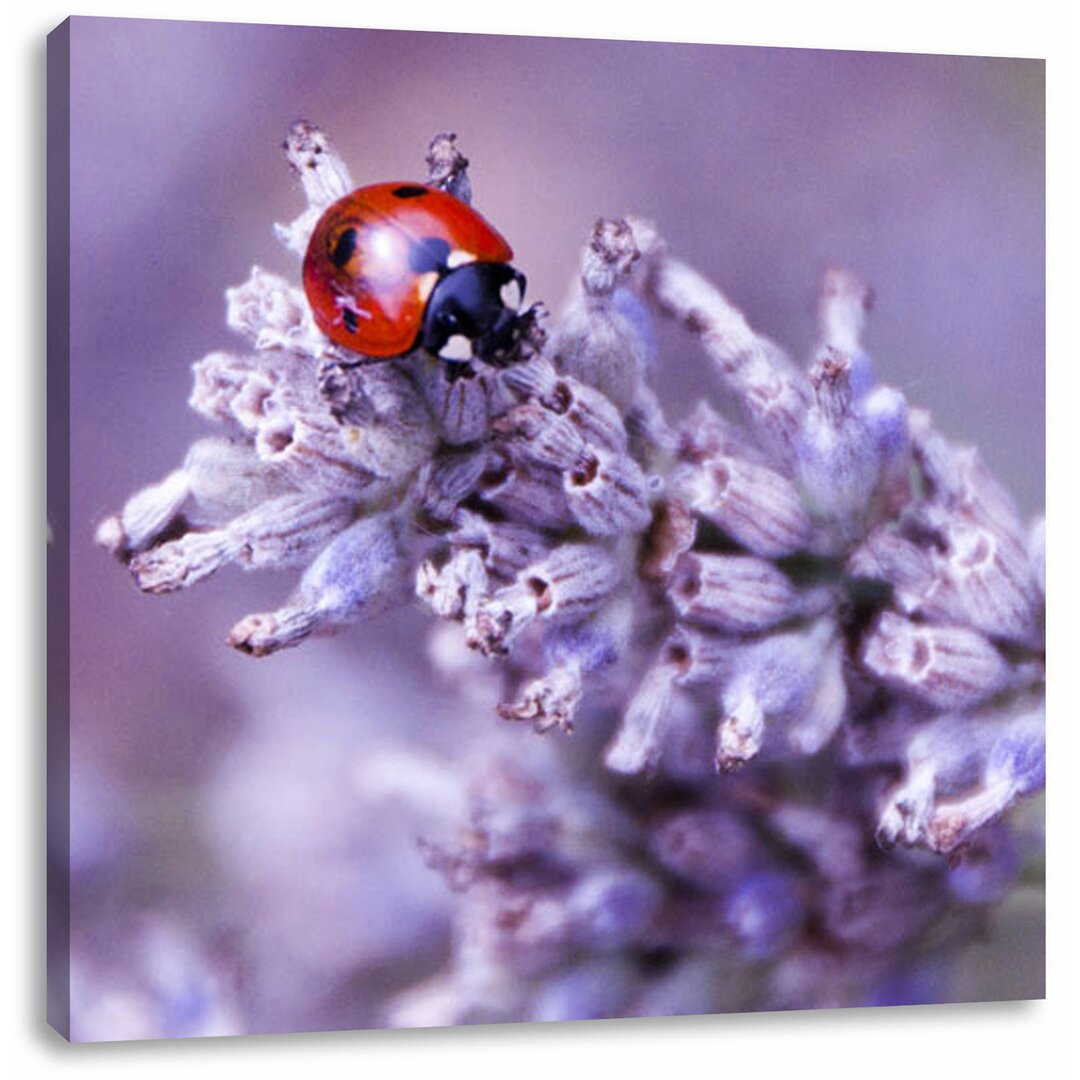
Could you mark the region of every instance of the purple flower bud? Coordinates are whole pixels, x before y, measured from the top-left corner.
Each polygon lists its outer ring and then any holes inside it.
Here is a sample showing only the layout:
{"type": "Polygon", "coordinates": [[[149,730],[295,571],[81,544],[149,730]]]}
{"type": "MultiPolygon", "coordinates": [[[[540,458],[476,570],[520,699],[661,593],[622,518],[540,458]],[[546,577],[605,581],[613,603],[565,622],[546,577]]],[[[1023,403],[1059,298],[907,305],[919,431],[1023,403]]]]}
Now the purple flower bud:
{"type": "Polygon", "coordinates": [[[886,952],[895,949],[921,932],[938,916],[944,900],[932,875],[917,875],[894,863],[862,878],[833,884],[824,897],[823,919],[826,930],[837,939],[848,944],[886,952]]]}
{"type": "Polygon", "coordinates": [[[933,582],[933,567],[929,554],[899,532],[895,527],[888,524],[872,531],[861,546],[854,551],[846,565],[847,573],[855,578],[881,582],[892,589],[893,603],[903,614],[912,614],[917,611],[924,595],[933,582]]]}
{"type": "Polygon", "coordinates": [[[497,459],[479,480],[478,495],[512,520],[539,529],[564,529],[574,523],[575,519],[569,509],[560,474],[554,470],[513,466],[509,461],[497,459]]]}
{"type": "Polygon", "coordinates": [[[611,869],[592,872],[573,888],[567,900],[568,915],[574,927],[574,936],[585,946],[602,951],[626,947],[641,937],[660,908],[663,896],[661,887],[650,877],[635,870],[623,869],[611,869]]]}
{"type": "Polygon", "coordinates": [[[582,672],[592,672],[615,664],[624,651],[632,629],[633,608],[631,604],[617,600],[601,608],[593,617],[576,622],[554,625],[545,637],[544,650],[549,664],[572,663],[578,666],[582,672]]]}
{"type": "Polygon", "coordinates": [[[660,863],[671,872],[706,890],[720,892],[732,887],[758,860],[759,844],[753,833],[740,817],[726,810],[695,810],[681,813],[669,818],[652,832],[651,850],[660,863]]]}
{"type": "Polygon", "coordinates": [[[614,311],[631,327],[639,344],[643,370],[647,372],[651,369],[656,352],[656,335],[650,311],[634,290],[620,286],[614,289],[611,300],[614,311]]]}
{"type": "Polygon", "coordinates": [[[572,515],[585,530],[595,536],[615,536],[628,532],[637,532],[647,528],[651,519],[649,500],[654,490],[639,466],[628,454],[614,455],[599,450],[585,453],[574,466],[565,470],[562,475],[567,504],[572,515]]]}
{"type": "Polygon", "coordinates": [[[993,777],[1001,776],[1008,777],[1018,794],[1024,795],[1042,790],[1045,786],[1046,771],[1045,764],[1045,736],[1044,713],[1039,709],[1019,718],[1013,723],[992,749],[989,761],[989,775],[993,777]]]}
{"type": "Polygon", "coordinates": [[[624,220],[601,220],[596,223],[592,239],[583,256],[580,286],[563,316],[552,349],[559,369],[600,390],[619,408],[628,408],[634,400],[636,389],[647,366],[655,342],[639,304],[627,304],[622,285],[638,255],[632,228],[624,220]]]}
{"type": "Polygon", "coordinates": [[[178,539],[139,554],[131,561],[131,570],[139,587],[146,592],[166,593],[197,583],[232,561],[251,568],[294,565],[302,562],[351,522],[355,511],[352,503],[339,499],[292,494],[263,503],[220,529],[203,532],[191,532],[178,539]]]}
{"type": "Polygon", "coordinates": [[[482,602],[469,628],[470,644],[488,655],[505,654],[517,636],[536,619],[574,618],[584,616],[597,609],[619,583],[619,564],[610,552],[596,545],[584,544],[565,544],[554,549],[546,558],[523,570],[515,582],[482,602]]]}
{"type": "Polygon", "coordinates": [[[881,459],[876,443],[861,418],[852,408],[852,394],[849,380],[850,362],[846,356],[830,351],[814,365],[810,376],[815,392],[815,400],[806,414],[798,446],[797,479],[812,516],[828,529],[821,541],[825,553],[842,550],[859,539],[864,531],[872,496],[880,481],[881,459]]]}
{"type": "Polygon", "coordinates": [[[670,663],[660,663],[649,669],[624,711],[620,726],[605,751],[605,765],[614,771],[629,774],[654,769],[658,763],[662,753],[664,736],[675,693],[674,682],[679,669],[670,663]]]}
{"type": "Polygon", "coordinates": [[[831,738],[843,719],[846,706],[846,690],[842,675],[843,658],[834,622],[825,617],[804,630],[783,634],[772,634],[759,642],[738,648],[732,674],[721,694],[723,714],[717,733],[717,765],[725,771],[747,762],[761,750],[765,735],[766,721],[785,721],[789,726],[789,744],[802,753],[814,753],[831,738]]]}
{"type": "Polygon", "coordinates": [[[876,386],[877,378],[873,363],[869,355],[863,349],[855,349],[850,354],[850,383],[853,400],[860,403],[869,396],[876,386]]]}
{"type": "Polygon", "coordinates": [[[288,605],[273,613],[248,616],[234,627],[229,636],[229,645],[249,654],[260,656],[297,644],[317,629],[338,626],[361,615],[374,616],[405,594],[406,572],[403,550],[403,523],[399,514],[387,513],[361,520],[342,532],[318,555],[305,572],[296,592],[288,605]]]}
{"type": "Polygon", "coordinates": [[[853,370],[852,379],[852,389],[856,402],[856,411],[883,461],[891,461],[899,459],[906,454],[910,446],[907,419],[907,403],[902,393],[891,387],[880,386],[861,394],[855,388],[855,374],[853,370]]]}
{"type": "Polygon", "coordinates": [[[1029,554],[1025,547],[1013,537],[996,529],[955,519],[948,522],[941,532],[948,546],[944,553],[934,553],[935,578],[925,591],[920,608],[931,620],[964,623],[995,639],[1019,643],[1036,644],[1042,635],[1037,616],[1041,601],[1038,588],[1033,578],[1029,554]]]}
{"type": "Polygon", "coordinates": [[[797,879],[793,875],[777,871],[761,871],[750,875],[741,881],[724,901],[724,921],[739,942],[742,953],[750,959],[759,960],[775,954],[792,937],[805,916],[797,879]]]}
{"type": "Polygon", "coordinates": [[[782,557],[806,548],[811,532],[811,523],[795,485],[785,477],[771,469],[753,462],[730,456],[715,456],[693,466],[684,466],[671,480],[672,488],[682,496],[693,510],[722,530],[752,553],[770,558],[782,557]]]}
{"type": "Polygon", "coordinates": [[[812,606],[810,594],[801,593],[784,574],[771,563],[756,557],[691,553],[680,559],[667,594],[681,618],[731,633],[749,633],[763,630],[798,616],[805,615],[812,606]]]}
{"type": "Polygon", "coordinates": [[[997,650],[981,635],[965,628],[918,625],[890,612],[884,612],[863,645],[862,660],[867,669],[883,681],[939,709],[969,709],[1016,683],[1017,675],[997,650]]]}

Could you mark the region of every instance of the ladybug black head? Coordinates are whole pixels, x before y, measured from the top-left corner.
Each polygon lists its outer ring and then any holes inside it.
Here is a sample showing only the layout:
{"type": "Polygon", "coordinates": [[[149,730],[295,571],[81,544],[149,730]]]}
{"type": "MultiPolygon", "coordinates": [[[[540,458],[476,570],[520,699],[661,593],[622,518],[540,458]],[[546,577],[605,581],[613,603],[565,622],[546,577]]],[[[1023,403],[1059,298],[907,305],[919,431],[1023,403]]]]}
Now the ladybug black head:
{"type": "Polygon", "coordinates": [[[446,273],[437,284],[428,301],[420,343],[426,350],[450,362],[467,362],[475,358],[497,366],[508,361],[518,337],[519,309],[526,285],[525,275],[507,263],[474,262],[460,266],[446,273]]]}

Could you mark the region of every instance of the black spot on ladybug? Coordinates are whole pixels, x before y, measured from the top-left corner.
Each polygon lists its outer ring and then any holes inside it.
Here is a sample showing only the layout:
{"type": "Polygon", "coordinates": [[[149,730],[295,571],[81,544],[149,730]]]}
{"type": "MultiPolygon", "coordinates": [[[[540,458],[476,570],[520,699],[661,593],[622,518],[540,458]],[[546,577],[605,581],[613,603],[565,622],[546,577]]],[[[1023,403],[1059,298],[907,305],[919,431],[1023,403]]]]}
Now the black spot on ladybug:
{"type": "Polygon", "coordinates": [[[333,263],[338,269],[342,269],[349,263],[355,251],[357,244],[357,231],[353,228],[348,228],[341,233],[330,256],[333,263]]]}
{"type": "Polygon", "coordinates": [[[349,308],[342,308],[342,318],[345,325],[346,329],[352,333],[356,333],[358,326],[358,319],[356,313],[349,308]]]}
{"type": "Polygon", "coordinates": [[[412,241],[409,250],[409,266],[412,271],[419,274],[435,271],[441,273],[447,269],[447,261],[451,251],[449,243],[443,239],[435,237],[429,237],[412,241]]]}
{"type": "Polygon", "coordinates": [[[402,185],[392,189],[392,194],[396,197],[403,199],[408,199],[421,197],[428,194],[428,190],[422,186],[414,185],[402,185]]]}

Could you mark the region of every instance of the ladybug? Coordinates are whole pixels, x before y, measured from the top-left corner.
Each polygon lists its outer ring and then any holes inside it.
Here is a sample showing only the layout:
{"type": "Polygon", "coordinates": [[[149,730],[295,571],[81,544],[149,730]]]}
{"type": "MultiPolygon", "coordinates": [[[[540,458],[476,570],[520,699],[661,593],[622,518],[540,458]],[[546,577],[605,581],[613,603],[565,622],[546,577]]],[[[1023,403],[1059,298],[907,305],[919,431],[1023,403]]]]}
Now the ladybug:
{"type": "Polygon", "coordinates": [[[363,187],[341,198],[323,213],[311,236],[303,264],[303,284],[316,324],[333,341],[374,361],[404,356],[418,347],[457,365],[476,359],[489,363],[504,363],[515,341],[526,278],[510,264],[513,252],[503,237],[472,207],[439,189],[410,182],[389,182],[363,187]]]}

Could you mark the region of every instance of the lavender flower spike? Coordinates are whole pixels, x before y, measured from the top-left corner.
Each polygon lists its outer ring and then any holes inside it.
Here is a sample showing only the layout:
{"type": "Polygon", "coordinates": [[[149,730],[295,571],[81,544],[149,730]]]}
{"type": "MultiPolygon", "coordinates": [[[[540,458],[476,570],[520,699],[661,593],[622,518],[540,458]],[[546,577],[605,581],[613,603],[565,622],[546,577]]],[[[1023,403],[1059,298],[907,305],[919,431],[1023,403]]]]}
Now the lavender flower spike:
{"type": "MultiPolygon", "coordinates": [[[[1045,784],[1045,524],[1021,520],[1011,499],[974,450],[955,446],[887,381],[890,358],[865,351],[871,290],[847,270],[825,273],[805,370],[751,326],[725,294],[674,254],[646,220],[602,217],[586,238],[565,308],[550,317],[537,305],[527,310],[505,362],[448,364],[421,351],[372,364],[332,343],[316,328],[297,278],[257,270],[228,294],[228,321],[240,344],[197,361],[190,404],[219,434],[196,442],[179,467],[132,497],[98,527],[98,541],[129,567],[140,589],[162,594],[206,580],[224,565],[299,569],[290,599],[239,621],[228,638],[235,649],[262,658],[351,621],[411,602],[433,623],[430,657],[459,704],[461,752],[444,771],[460,798],[415,810],[421,853],[449,884],[446,963],[397,996],[382,1018],[397,1025],[850,1004],[942,992],[923,959],[955,956],[1006,888],[1018,861],[1013,807],[1045,784]],[[669,416],[663,401],[665,363],[652,320],[669,317],[689,331],[739,420],[704,399],[684,417],[669,416]]],[[[321,210],[353,183],[324,132],[303,122],[285,140],[305,206],[277,236],[299,255],[321,210]]],[[[443,132],[429,146],[427,180],[469,200],[473,181],[454,137],[443,132]]],[[[392,753],[398,769],[433,756],[402,744],[392,753]]]]}

